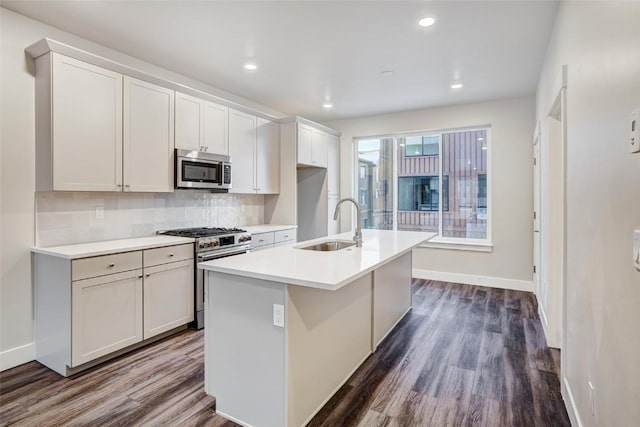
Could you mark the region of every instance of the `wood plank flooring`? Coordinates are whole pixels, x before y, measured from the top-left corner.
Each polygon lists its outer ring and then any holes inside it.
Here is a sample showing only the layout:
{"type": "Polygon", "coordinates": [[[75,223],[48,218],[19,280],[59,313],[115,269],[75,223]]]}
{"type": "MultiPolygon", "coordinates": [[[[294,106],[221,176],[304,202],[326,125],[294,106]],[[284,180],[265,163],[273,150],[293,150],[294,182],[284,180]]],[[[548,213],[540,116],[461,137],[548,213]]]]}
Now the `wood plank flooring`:
{"type": "MultiPolygon", "coordinates": [[[[558,376],[559,353],[546,347],[534,296],[528,293],[421,280],[413,280],[414,308],[373,354],[313,419],[310,426],[566,426],[570,425],[561,397],[558,376]]],[[[236,426],[215,414],[215,400],[203,392],[203,331],[185,331],[179,334],[99,366],[70,379],[65,379],[34,361],[0,373],[0,425],[33,426],[90,425],[97,426],[165,425],[176,426],[236,426]]]]}

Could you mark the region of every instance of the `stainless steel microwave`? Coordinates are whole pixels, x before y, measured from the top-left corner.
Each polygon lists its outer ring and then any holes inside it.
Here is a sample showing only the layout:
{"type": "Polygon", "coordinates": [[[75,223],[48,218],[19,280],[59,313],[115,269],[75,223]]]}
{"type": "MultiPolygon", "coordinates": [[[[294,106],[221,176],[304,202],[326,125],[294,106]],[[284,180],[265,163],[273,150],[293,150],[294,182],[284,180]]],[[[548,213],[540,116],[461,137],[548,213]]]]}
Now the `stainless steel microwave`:
{"type": "Polygon", "coordinates": [[[229,156],[213,154],[204,152],[175,149],[175,188],[190,189],[202,189],[227,190],[231,188],[231,159],[229,156]]]}

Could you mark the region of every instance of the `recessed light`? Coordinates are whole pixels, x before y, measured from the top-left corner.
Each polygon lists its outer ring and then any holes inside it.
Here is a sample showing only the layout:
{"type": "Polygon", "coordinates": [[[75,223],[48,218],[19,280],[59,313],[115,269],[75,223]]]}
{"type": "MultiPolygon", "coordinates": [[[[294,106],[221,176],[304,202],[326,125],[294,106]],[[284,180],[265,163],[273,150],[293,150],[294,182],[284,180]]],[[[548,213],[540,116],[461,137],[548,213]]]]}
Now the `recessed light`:
{"type": "Polygon", "coordinates": [[[243,65],[244,69],[248,71],[254,71],[258,68],[256,64],[248,62],[243,65]]]}
{"type": "Polygon", "coordinates": [[[435,22],[435,18],[431,17],[424,17],[418,21],[418,25],[422,27],[428,27],[432,26],[435,22]]]}
{"type": "Polygon", "coordinates": [[[478,137],[477,140],[480,141],[484,141],[484,137],[478,137]]]}
{"type": "Polygon", "coordinates": [[[485,145],[484,145],[480,148],[483,150],[487,150],[487,146],[485,145]]]}
{"type": "Polygon", "coordinates": [[[463,86],[464,85],[460,82],[454,82],[456,83],[452,83],[450,86],[451,89],[461,89],[463,86]]]}
{"type": "Polygon", "coordinates": [[[329,109],[333,108],[333,104],[329,102],[326,102],[321,106],[325,109],[329,109]]]}
{"type": "Polygon", "coordinates": [[[384,70],[386,71],[382,71],[381,74],[384,77],[388,77],[392,76],[394,72],[391,70],[384,70]]]}

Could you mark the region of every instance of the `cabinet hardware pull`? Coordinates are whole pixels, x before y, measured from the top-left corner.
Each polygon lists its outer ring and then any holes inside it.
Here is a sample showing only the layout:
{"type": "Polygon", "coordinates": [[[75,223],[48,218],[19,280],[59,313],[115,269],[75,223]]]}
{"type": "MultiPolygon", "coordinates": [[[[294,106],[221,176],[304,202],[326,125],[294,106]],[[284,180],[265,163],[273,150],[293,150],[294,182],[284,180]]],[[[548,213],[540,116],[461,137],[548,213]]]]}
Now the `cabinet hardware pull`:
{"type": "Polygon", "coordinates": [[[288,238],[289,236],[288,235],[284,235],[284,238],[288,238]]]}
{"type": "Polygon", "coordinates": [[[111,263],[107,266],[110,268],[111,268],[115,267],[115,263],[111,263]]]}
{"type": "Polygon", "coordinates": [[[143,275],[138,275],[137,278],[143,278],[143,275]]]}
{"type": "Polygon", "coordinates": [[[117,184],[117,187],[121,188],[122,186],[122,184],[117,184]]]}
{"type": "Polygon", "coordinates": [[[170,257],[174,257],[174,253],[170,253],[169,256],[170,257]]]}
{"type": "Polygon", "coordinates": [[[149,273],[144,276],[146,277],[150,277],[151,273],[150,275],[149,273]]]}
{"type": "Polygon", "coordinates": [[[127,188],[130,188],[130,185],[128,184],[124,186],[127,188]]]}
{"type": "Polygon", "coordinates": [[[264,242],[264,240],[262,239],[258,241],[260,242],[258,243],[264,242]]]}

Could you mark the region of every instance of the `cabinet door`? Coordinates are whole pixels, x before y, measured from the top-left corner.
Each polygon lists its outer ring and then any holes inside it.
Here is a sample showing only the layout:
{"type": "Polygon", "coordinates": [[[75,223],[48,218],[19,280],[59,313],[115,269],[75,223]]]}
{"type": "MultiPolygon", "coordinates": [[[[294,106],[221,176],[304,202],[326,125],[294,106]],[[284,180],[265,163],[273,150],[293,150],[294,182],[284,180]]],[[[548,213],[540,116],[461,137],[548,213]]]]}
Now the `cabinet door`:
{"type": "Polygon", "coordinates": [[[302,124],[298,124],[297,141],[297,163],[307,165],[312,165],[312,136],[313,130],[309,127],[302,124]]]}
{"type": "Polygon", "coordinates": [[[313,166],[325,168],[327,167],[328,153],[328,147],[327,136],[325,133],[318,131],[314,129],[312,133],[312,138],[311,159],[313,166]]]}
{"type": "Polygon", "coordinates": [[[189,260],[161,265],[145,269],[144,286],[144,340],[193,321],[194,315],[194,272],[193,260],[189,260]]]}
{"type": "Polygon", "coordinates": [[[339,195],[328,195],[328,225],[327,234],[330,235],[339,234],[339,220],[334,220],[333,218],[336,207],[339,201],[339,195]]]}
{"type": "Polygon", "coordinates": [[[332,135],[327,135],[328,151],[327,174],[328,195],[339,195],[340,192],[339,187],[340,167],[339,156],[339,138],[332,135]]]}
{"type": "Polygon", "coordinates": [[[257,124],[256,163],[256,191],[260,194],[278,194],[280,190],[280,129],[279,124],[258,117],[257,124]]]}
{"type": "Polygon", "coordinates": [[[256,116],[251,115],[238,111],[229,109],[229,146],[232,164],[232,188],[229,192],[238,193],[256,193],[255,176],[255,154],[256,132],[256,116]]]}
{"type": "Polygon", "coordinates": [[[181,149],[196,151],[202,151],[203,139],[202,135],[203,133],[202,119],[204,107],[204,102],[197,98],[178,92],[175,93],[175,147],[181,149]]]}
{"type": "Polygon", "coordinates": [[[203,111],[203,143],[204,151],[217,154],[229,155],[228,124],[228,107],[205,101],[203,111]]]}
{"type": "Polygon", "coordinates": [[[174,122],[174,91],[163,87],[125,76],[124,85],[124,126],[123,138],[124,190],[139,192],[173,192],[174,122]]]}
{"type": "Polygon", "coordinates": [[[72,358],[71,362],[72,368],[138,342],[142,340],[142,269],[72,282],[72,358]]]}
{"type": "Polygon", "coordinates": [[[54,53],[52,53],[52,100],[52,136],[53,190],[78,191],[120,191],[122,183],[122,75],[105,69],[54,53]]]}

